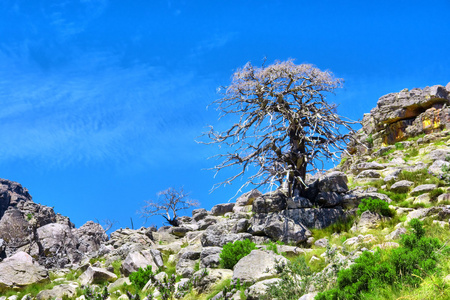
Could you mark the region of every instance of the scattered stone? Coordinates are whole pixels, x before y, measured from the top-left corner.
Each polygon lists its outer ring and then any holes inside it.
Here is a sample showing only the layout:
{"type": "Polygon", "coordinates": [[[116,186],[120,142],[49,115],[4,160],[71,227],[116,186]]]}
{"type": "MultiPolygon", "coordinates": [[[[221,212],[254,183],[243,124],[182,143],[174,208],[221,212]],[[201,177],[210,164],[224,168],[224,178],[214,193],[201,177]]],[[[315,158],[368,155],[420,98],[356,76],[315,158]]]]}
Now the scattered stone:
{"type": "Polygon", "coordinates": [[[245,294],[248,300],[257,300],[261,299],[261,297],[267,294],[267,289],[270,284],[275,284],[281,281],[281,279],[279,278],[271,278],[273,279],[268,279],[261,281],[258,282],[252,285],[248,288],[246,289],[245,294]]]}
{"type": "Polygon", "coordinates": [[[407,232],[407,230],[403,227],[402,227],[394,230],[394,231],[384,237],[388,240],[393,240],[400,239],[401,235],[406,234],[407,232]]]}
{"type": "Polygon", "coordinates": [[[112,282],[116,280],[117,276],[113,273],[106,270],[106,269],[89,266],[87,270],[82,274],[80,275],[79,279],[81,284],[84,285],[88,285],[106,282],[112,282]]]}
{"type": "Polygon", "coordinates": [[[266,279],[272,278],[276,273],[275,267],[277,263],[287,263],[287,259],[280,255],[276,255],[271,252],[267,252],[259,250],[253,250],[250,254],[244,257],[235,265],[233,273],[233,280],[239,279],[241,283],[246,283],[257,282],[266,279]]]}
{"type": "Polygon", "coordinates": [[[424,193],[429,192],[437,188],[437,185],[435,184],[424,184],[416,187],[409,193],[414,196],[417,195],[424,193]]]}
{"type": "Polygon", "coordinates": [[[390,188],[390,190],[396,193],[407,193],[409,190],[414,184],[413,182],[406,180],[402,180],[393,184],[390,188]]]}
{"type": "Polygon", "coordinates": [[[63,284],[55,286],[50,290],[44,290],[38,293],[36,297],[37,300],[47,300],[66,297],[68,298],[72,298],[77,295],[76,294],[76,290],[79,286],[76,284],[63,284]]]}
{"type": "Polygon", "coordinates": [[[321,239],[320,239],[316,241],[315,241],[314,245],[317,247],[322,248],[326,248],[329,244],[329,242],[327,238],[323,238],[321,239]]]}

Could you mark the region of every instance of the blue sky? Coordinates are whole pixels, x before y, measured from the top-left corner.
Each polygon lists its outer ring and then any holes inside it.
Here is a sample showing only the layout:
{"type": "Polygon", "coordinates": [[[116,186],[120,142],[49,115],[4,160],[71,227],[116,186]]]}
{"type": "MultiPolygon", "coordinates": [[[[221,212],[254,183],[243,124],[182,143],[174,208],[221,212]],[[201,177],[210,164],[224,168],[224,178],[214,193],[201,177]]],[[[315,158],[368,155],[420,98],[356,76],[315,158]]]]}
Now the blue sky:
{"type": "MultiPolygon", "coordinates": [[[[55,211],[70,217],[78,228],[89,220],[111,219],[118,222],[116,227],[131,227],[130,217],[137,228],[144,222],[136,213],[145,200],[156,199],[156,193],[169,187],[183,187],[206,208],[229,201],[242,182],[209,193],[211,186],[221,178],[213,178],[214,172],[203,170],[215,164],[208,157],[217,153],[216,148],[194,143],[209,124],[223,126],[218,123],[218,112],[206,106],[220,96],[215,92],[219,86],[228,84],[233,71],[250,61],[255,65],[261,64],[265,56],[269,62],[293,58],[299,63],[311,63],[322,69],[328,69],[345,81],[344,88],[329,100],[340,104],[338,113],[357,121],[374,106],[380,96],[406,88],[423,87],[437,84],[446,85],[450,80],[450,1],[202,1],[172,1],[44,0],[24,1],[2,0],[0,6],[0,177],[16,181],[28,188],[35,202],[55,207],[55,211]]],[[[161,225],[161,219],[148,220],[147,225],[161,225]]]]}

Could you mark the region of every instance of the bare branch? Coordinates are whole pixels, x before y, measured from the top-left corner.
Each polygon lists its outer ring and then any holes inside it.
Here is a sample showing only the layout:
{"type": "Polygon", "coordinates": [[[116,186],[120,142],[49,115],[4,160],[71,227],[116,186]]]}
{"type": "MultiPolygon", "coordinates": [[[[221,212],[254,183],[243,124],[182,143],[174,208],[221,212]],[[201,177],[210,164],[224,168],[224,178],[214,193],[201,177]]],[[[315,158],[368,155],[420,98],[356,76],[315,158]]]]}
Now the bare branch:
{"type": "Polygon", "coordinates": [[[170,224],[174,226],[178,226],[177,212],[181,210],[185,210],[191,207],[195,207],[199,206],[198,201],[189,198],[189,193],[185,192],[182,187],[178,190],[174,188],[168,188],[168,189],[158,192],[158,200],[156,201],[150,200],[145,202],[145,204],[138,213],[147,220],[151,217],[157,215],[164,217],[168,222],[170,224]]]}
{"type": "Polygon", "coordinates": [[[342,85],[342,79],[335,78],[330,72],[321,70],[309,64],[295,65],[292,59],[257,68],[248,63],[233,74],[231,84],[221,89],[223,97],[213,102],[218,106],[221,118],[231,115],[239,115],[239,121],[222,132],[217,132],[211,125],[209,131],[202,135],[208,140],[204,144],[215,144],[229,151],[222,152],[216,156],[220,162],[213,169],[217,172],[227,167],[239,166],[237,173],[217,185],[229,185],[236,179],[244,175],[250,167],[257,171],[250,176],[241,188],[250,184],[258,186],[286,181],[290,191],[303,191],[306,173],[323,170],[323,162],[327,160],[336,161],[338,156],[352,136],[353,132],[351,125],[358,123],[342,117],[336,113],[336,105],[327,103],[324,96],[342,85]]]}

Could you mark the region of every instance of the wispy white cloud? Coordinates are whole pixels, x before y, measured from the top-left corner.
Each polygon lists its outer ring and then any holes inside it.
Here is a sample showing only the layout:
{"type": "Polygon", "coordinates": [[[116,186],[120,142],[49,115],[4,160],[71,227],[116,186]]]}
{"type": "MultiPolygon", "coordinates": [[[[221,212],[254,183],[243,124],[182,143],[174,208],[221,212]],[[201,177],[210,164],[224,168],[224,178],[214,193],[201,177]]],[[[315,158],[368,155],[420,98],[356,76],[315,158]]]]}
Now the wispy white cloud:
{"type": "Polygon", "coordinates": [[[62,67],[48,72],[33,65],[27,52],[16,49],[14,56],[0,51],[0,65],[9,67],[0,69],[0,137],[3,145],[0,149],[0,162],[18,159],[36,160],[46,164],[66,165],[104,161],[125,162],[138,157],[144,157],[148,163],[169,161],[175,156],[191,159],[187,153],[188,147],[196,147],[193,138],[200,133],[203,122],[202,115],[205,105],[205,83],[200,81],[191,73],[183,73],[171,72],[161,67],[138,64],[123,64],[121,57],[110,53],[83,53],[62,67]]]}

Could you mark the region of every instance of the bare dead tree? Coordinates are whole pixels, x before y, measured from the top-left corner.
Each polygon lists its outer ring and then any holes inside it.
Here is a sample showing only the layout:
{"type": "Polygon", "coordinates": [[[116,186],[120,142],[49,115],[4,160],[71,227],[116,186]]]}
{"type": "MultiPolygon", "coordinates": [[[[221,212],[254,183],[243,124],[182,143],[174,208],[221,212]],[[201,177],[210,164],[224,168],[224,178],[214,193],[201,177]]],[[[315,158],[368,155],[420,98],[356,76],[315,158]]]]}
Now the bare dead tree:
{"type": "Polygon", "coordinates": [[[168,188],[168,189],[158,192],[158,200],[156,201],[150,200],[145,202],[145,204],[138,213],[147,220],[149,218],[156,215],[160,215],[166,219],[170,225],[175,226],[179,225],[177,218],[178,218],[177,213],[179,211],[187,209],[191,207],[196,207],[200,204],[195,200],[189,199],[189,193],[185,192],[182,187],[178,190],[174,188],[168,188]]]}
{"type": "Polygon", "coordinates": [[[338,154],[343,150],[353,131],[350,125],[357,123],[336,114],[336,105],[325,102],[326,95],[342,85],[342,79],[335,78],[329,71],[323,71],[309,64],[295,65],[292,59],[257,68],[248,63],[233,74],[231,85],[219,89],[224,97],[213,102],[221,113],[220,120],[224,117],[230,115],[238,116],[238,120],[225,131],[217,132],[211,125],[209,132],[204,133],[208,140],[205,144],[217,144],[226,151],[216,156],[221,162],[213,168],[217,172],[225,168],[236,167],[239,172],[213,187],[229,184],[253,167],[256,171],[251,174],[239,190],[250,184],[258,186],[267,185],[284,185],[290,195],[297,193],[301,195],[304,191],[306,173],[323,170],[325,162],[330,160],[334,162],[339,159],[338,154]],[[343,135],[342,130],[350,132],[343,135]]]}

